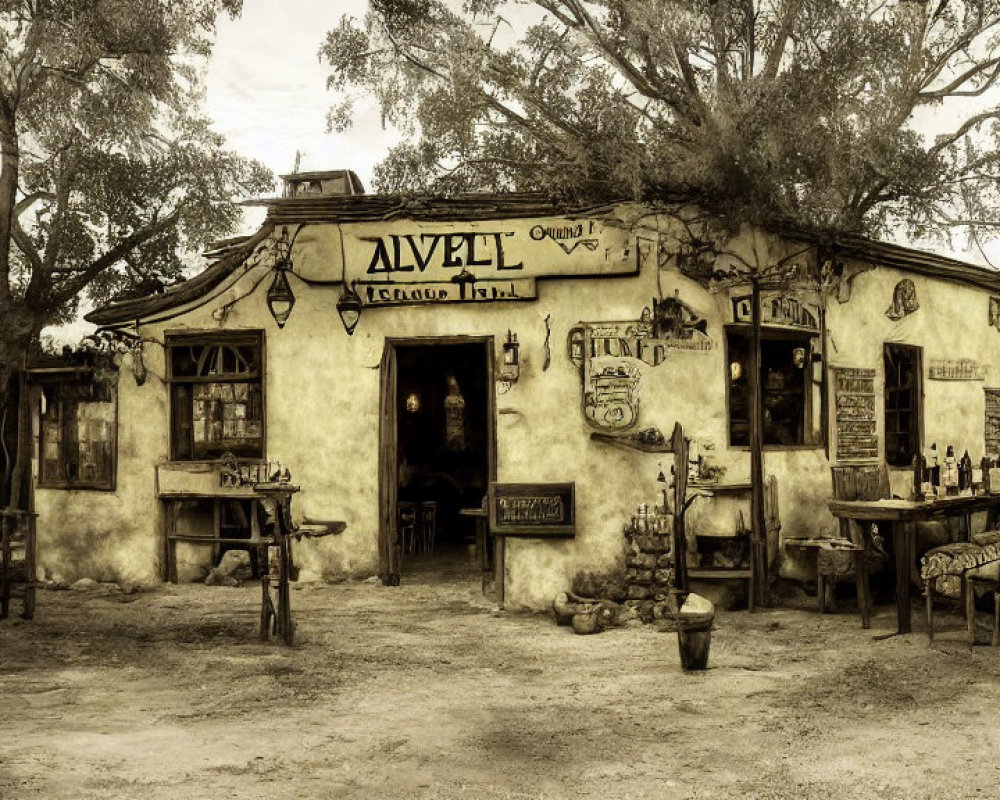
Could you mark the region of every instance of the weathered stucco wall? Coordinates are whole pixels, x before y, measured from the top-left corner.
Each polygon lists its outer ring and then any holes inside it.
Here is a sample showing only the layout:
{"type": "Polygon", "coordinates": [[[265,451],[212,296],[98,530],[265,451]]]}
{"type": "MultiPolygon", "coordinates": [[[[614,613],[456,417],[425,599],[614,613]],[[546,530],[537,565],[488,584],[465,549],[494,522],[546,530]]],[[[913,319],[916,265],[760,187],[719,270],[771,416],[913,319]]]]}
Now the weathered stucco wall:
{"type": "MultiPolygon", "coordinates": [[[[222,287],[217,297],[172,319],[142,325],[142,335],[161,342],[168,331],[263,329],[266,341],[267,455],[285,462],[302,491],[294,498],[294,516],[347,521],[345,533],[295,546],[302,580],[371,575],[377,570],[379,365],[386,337],[493,336],[498,358],[506,330],[516,331],[521,347],[520,380],[508,388],[496,386],[497,477],[500,482],[575,481],[578,533],[573,540],[510,539],[507,548],[506,598],[513,605],[544,607],[579,571],[610,568],[623,554],[622,526],[640,503],[654,503],[660,466],[669,473],[671,455],[624,450],[590,439],[593,428],[583,416],[581,369],[569,359],[567,341],[578,324],[636,320],[654,297],[677,297],[706,321],[711,350],[669,350],[660,365],[640,364],[638,429],[655,426],[667,436],[677,421],[711,461],[725,467],[728,483],[749,480],[748,451],[727,446],[725,323],[729,297],[714,294],[669,267],[659,272],[649,255],[638,276],[538,280],[536,300],[521,302],[447,303],[366,308],[354,336],[346,336],[335,309],[340,284],[306,284],[292,276],[296,302],[288,324],[280,331],[266,309],[267,267],[255,267],[222,287]],[[547,316],[550,322],[551,364],[543,370],[547,316]]],[[[828,299],[827,365],[876,368],[880,393],[883,342],[902,342],[924,347],[925,439],[965,450],[978,462],[983,442],[983,381],[935,381],[927,379],[927,366],[933,358],[978,358],[987,368],[986,385],[998,385],[1000,333],[987,325],[988,292],[885,269],[874,269],[854,277],[850,302],[828,299]],[[897,280],[913,278],[920,309],[895,323],[885,316],[897,280]]],[[[37,490],[40,562],[58,576],[153,581],[159,576],[162,514],[155,496],[155,465],[167,458],[168,415],[162,346],[149,343],[144,351],[150,378],[136,387],[125,358],[120,380],[118,482],[116,492],[37,490]]],[[[783,536],[806,536],[835,528],[824,504],[830,493],[830,465],[823,445],[765,452],[765,472],[778,478],[783,536]]],[[[734,528],[740,507],[749,522],[749,497],[696,501],[690,525],[734,528]]],[[[318,267],[320,255],[334,253],[339,267],[339,229],[333,225],[309,230],[311,277],[337,279],[318,267]]],[[[357,236],[345,240],[348,265],[368,265],[357,236]]],[[[609,252],[597,254],[618,265],[636,253],[609,252]]],[[[802,563],[782,560],[784,574],[802,576],[802,563]]],[[[181,550],[182,562],[205,560],[205,551],[181,550]]],[[[894,473],[894,486],[905,491],[909,471],[894,473]]],[[[615,239],[623,248],[637,245],[632,235],[615,239]]]]}

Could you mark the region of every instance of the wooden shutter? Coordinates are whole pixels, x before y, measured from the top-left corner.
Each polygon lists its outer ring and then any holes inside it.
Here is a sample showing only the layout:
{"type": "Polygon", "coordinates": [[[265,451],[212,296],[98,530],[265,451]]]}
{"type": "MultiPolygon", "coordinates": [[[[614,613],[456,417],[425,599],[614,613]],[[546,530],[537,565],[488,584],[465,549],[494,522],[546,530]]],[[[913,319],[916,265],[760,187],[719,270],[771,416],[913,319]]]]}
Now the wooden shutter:
{"type": "Polygon", "coordinates": [[[380,366],[379,449],[379,486],[380,512],[378,542],[379,558],[379,575],[384,585],[399,585],[402,554],[397,511],[398,477],[397,452],[397,363],[395,347],[392,343],[386,343],[380,366]]]}

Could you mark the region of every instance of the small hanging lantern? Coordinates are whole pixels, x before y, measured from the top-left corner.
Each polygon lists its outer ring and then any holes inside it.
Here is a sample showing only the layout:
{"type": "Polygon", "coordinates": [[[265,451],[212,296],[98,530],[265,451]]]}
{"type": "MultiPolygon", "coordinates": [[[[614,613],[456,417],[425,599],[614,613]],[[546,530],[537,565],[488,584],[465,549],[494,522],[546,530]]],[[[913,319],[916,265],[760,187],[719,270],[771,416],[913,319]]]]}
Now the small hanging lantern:
{"type": "Polygon", "coordinates": [[[519,375],[519,344],[517,340],[517,335],[508,330],[506,341],[503,343],[502,362],[496,369],[498,380],[510,384],[517,382],[519,375]]]}
{"type": "Polygon", "coordinates": [[[352,335],[359,321],[363,306],[360,298],[354,289],[345,285],[344,290],[336,304],[337,311],[348,335],[352,335]]]}
{"type": "Polygon", "coordinates": [[[274,268],[275,274],[266,296],[267,305],[279,328],[283,328],[291,312],[295,302],[295,298],[286,275],[290,264],[284,261],[278,261],[274,268]]]}

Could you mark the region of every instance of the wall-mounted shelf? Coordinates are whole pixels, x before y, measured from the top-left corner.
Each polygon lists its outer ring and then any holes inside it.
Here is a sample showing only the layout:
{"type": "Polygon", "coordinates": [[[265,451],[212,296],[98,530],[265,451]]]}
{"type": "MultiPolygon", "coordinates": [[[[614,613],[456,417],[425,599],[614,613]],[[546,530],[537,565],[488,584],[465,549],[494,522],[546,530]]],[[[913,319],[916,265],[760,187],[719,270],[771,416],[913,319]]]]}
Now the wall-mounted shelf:
{"type": "Polygon", "coordinates": [[[688,568],[688,577],[692,580],[724,580],[728,579],[737,580],[751,580],[753,576],[753,571],[749,568],[688,568]]]}
{"type": "Polygon", "coordinates": [[[689,490],[699,490],[712,493],[738,493],[751,490],[752,486],[749,482],[745,483],[704,483],[692,482],[688,484],[689,490]]]}
{"type": "Polygon", "coordinates": [[[672,453],[673,449],[669,443],[657,444],[649,444],[627,436],[616,436],[602,433],[592,432],[590,437],[592,441],[596,441],[616,446],[635,451],[654,453],[672,453]]]}

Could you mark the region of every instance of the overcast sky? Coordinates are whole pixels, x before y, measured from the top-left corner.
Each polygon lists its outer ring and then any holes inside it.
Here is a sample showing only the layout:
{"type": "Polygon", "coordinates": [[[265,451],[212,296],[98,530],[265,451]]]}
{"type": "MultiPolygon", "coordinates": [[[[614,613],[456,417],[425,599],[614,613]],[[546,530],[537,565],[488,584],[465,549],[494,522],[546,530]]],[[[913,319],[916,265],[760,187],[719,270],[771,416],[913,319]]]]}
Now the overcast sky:
{"type": "Polygon", "coordinates": [[[296,151],[302,152],[300,170],[353,169],[370,190],[373,165],[383,158],[395,139],[391,133],[382,130],[379,113],[373,104],[357,106],[358,117],[353,129],[343,134],[326,134],[326,113],[337,97],[326,89],[327,68],[319,62],[317,54],[326,32],[335,26],[343,14],[363,17],[368,0],[245,0],[241,18],[220,20],[215,50],[207,76],[207,112],[234,150],[261,161],[277,175],[292,172],[296,151]]]}

